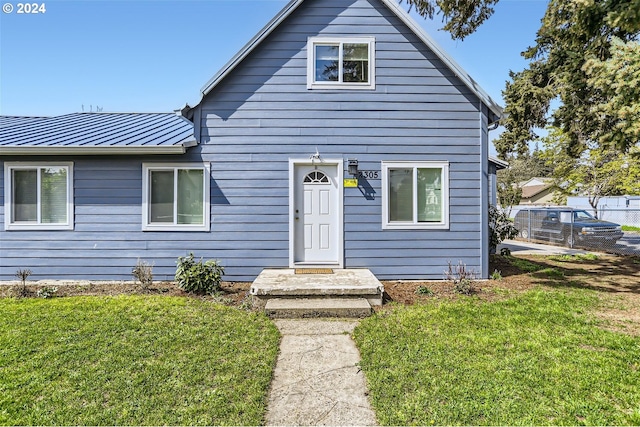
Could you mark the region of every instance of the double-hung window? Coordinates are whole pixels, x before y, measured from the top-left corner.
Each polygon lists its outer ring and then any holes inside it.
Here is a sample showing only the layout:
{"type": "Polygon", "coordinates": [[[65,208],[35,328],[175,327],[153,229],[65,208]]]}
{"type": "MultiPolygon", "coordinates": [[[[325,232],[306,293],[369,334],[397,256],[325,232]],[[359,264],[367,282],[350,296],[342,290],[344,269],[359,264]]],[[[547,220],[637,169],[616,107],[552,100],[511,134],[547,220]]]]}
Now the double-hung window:
{"type": "Polygon", "coordinates": [[[210,173],[210,167],[206,164],[143,164],[143,230],[150,231],[177,230],[208,231],[210,226],[210,207],[209,203],[210,173]]]}
{"type": "Polygon", "coordinates": [[[308,39],[307,50],[308,54],[307,63],[308,72],[307,77],[307,89],[375,89],[375,41],[374,37],[347,38],[312,37],[308,39]]]}
{"type": "Polygon", "coordinates": [[[5,230],[16,230],[43,229],[50,230],[68,230],[73,229],[73,163],[5,163],[5,230]]]}
{"type": "Polygon", "coordinates": [[[449,167],[448,162],[423,162],[382,162],[382,182],[383,190],[382,194],[383,214],[382,225],[384,229],[447,229],[449,225],[449,167]]]}

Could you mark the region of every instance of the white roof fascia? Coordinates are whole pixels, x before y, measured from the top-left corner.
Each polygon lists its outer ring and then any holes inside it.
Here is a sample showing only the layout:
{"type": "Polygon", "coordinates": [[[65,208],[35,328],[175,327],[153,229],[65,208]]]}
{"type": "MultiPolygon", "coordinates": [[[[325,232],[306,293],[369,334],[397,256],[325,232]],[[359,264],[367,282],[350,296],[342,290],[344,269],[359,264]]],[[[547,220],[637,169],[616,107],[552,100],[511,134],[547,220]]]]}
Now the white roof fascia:
{"type": "Polygon", "coordinates": [[[198,145],[194,142],[186,142],[188,143],[172,146],[150,146],[146,147],[142,146],[122,147],[61,147],[57,146],[41,147],[0,147],[0,155],[151,155],[174,154],[185,154],[186,148],[198,145]]]}
{"type": "MultiPolygon", "coordinates": [[[[405,10],[394,0],[380,0],[424,42],[455,74],[497,117],[503,118],[503,110],[453,58],[447,54],[405,10]]],[[[293,0],[277,15],[253,38],[211,79],[201,89],[203,98],[243,60],[295,10],[305,0],[293,0]]]]}
{"type": "Polygon", "coordinates": [[[501,168],[505,169],[509,167],[509,163],[494,156],[489,156],[488,158],[490,162],[492,162],[498,166],[503,167],[501,168]]]}

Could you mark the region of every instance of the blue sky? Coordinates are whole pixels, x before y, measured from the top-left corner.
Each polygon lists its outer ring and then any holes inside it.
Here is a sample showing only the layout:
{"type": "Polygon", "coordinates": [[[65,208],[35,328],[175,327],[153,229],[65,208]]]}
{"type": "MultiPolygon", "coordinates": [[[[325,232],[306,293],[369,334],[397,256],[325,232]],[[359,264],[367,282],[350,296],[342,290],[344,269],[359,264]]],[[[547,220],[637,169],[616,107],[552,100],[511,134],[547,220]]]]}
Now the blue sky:
{"type": "MultiPolygon", "coordinates": [[[[12,13],[0,12],[0,115],[58,115],[94,109],[98,106],[109,112],[166,112],[181,108],[186,103],[193,105],[200,100],[200,88],[286,4],[289,0],[128,0],[87,0],[81,1],[51,0],[45,1],[46,12],[38,14],[17,14],[17,1],[1,0],[15,7],[12,13]]],[[[519,53],[534,43],[535,35],[547,5],[547,0],[501,0],[494,15],[475,33],[462,42],[451,40],[447,32],[437,30],[443,25],[438,17],[431,21],[414,16],[443,48],[498,102],[502,103],[501,93],[510,70],[519,71],[527,65],[519,53]]]]}

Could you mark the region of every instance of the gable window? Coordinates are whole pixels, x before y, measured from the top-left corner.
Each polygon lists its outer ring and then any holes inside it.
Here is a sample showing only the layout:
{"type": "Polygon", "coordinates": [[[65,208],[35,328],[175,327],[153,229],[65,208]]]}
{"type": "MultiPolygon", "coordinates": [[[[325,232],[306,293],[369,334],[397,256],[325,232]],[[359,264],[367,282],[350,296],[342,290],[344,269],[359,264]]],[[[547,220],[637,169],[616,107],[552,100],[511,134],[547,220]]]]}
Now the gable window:
{"type": "Polygon", "coordinates": [[[143,164],[143,190],[144,194],[143,203],[143,231],[175,230],[209,231],[210,222],[209,192],[210,184],[210,169],[208,165],[189,165],[143,164]]]}
{"type": "Polygon", "coordinates": [[[422,228],[445,229],[449,228],[449,203],[448,162],[382,162],[382,181],[383,229],[415,229],[422,228]]]}
{"type": "Polygon", "coordinates": [[[308,41],[307,49],[308,55],[308,89],[375,89],[375,39],[371,37],[359,38],[342,38],[310,37],[308,41]]]}
{"type": "Polygon", "coordinates": [[[6,163],[5,168],[5,230],[14,230],[42,229],[51,230],[64,230],[73,229],[73,163],[65,163],[30,164],[24,163],[6,163]]]}

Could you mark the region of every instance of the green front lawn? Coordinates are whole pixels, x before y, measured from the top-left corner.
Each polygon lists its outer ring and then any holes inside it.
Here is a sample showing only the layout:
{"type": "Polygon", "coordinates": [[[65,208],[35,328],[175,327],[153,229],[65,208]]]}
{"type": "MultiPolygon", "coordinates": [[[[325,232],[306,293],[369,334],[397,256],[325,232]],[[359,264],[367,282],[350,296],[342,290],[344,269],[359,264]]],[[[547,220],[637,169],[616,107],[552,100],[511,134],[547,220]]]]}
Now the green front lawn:
{"type": "Polygon", "coordinates": [[[119,297],[78,297],[51,299],[0,299],[0,425],[256,425],[262,423],[266,408],[266,398],[278,349],[279,334],[275,326],[264,316],[195,299],[152,296],[123,296],[119,297]]]}
{"type": "Polygon", "coordinates": [[[372,404],[380,422],[387,425],[640,425],[640,338],[601,329],[589,313],[599,303],[595,293],[587,290],[563,291],[534,290],[502,301],[482,302],[475,298],[463,298],[456,300],[429,300],[423,304],[386,310],[361,322],[353,334],[362,356],[361,368],[367,376],[372,404]]]}

